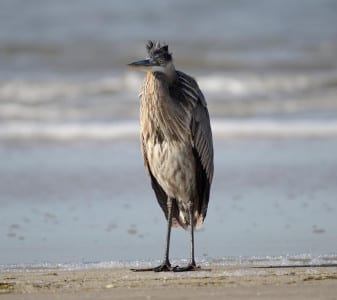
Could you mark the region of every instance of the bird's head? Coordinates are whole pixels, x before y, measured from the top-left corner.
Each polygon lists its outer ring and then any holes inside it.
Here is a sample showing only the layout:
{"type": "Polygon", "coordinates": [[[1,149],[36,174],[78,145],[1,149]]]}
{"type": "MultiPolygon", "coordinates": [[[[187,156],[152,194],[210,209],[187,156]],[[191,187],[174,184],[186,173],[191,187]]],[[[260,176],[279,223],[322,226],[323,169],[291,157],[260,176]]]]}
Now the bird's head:
{"type": "Polygon", "coordinates": [[[137,69],[148,72],[160,72],[168,74],[174,69],[172,61],[172,55],[168,51],[168,45],[166,44],[161,45],[159,42],[153,41],[148,41],[146,46],[148,53],[148,58],[144,60],[136,61],[127,65],[131,68],[137,69]]]}

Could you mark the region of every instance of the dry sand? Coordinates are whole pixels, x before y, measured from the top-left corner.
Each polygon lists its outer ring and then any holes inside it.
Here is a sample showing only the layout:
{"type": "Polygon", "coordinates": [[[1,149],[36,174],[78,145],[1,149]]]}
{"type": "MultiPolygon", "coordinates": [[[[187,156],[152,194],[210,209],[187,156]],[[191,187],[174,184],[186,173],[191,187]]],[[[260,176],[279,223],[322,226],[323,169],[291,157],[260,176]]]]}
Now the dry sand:
{"type": "Polygon", "coordinates": [[[78,270],[74,271],[60,270],[40,270],[0,272],[0,299],[96,299],[192,299],[286,299],[337,299],[337,266],[321,267],[306,266],[300,267],[260,268],[252,266],[227,266],[213,267],[209,270],[183,273],[171,273],[133,272],[125,268],[78,270]]]}

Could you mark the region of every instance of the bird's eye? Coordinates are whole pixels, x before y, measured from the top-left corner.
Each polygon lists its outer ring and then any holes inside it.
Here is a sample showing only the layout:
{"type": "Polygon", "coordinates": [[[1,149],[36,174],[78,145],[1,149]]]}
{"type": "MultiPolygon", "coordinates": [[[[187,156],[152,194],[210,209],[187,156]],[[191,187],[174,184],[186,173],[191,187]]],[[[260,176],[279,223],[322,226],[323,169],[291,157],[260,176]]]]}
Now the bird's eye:
{"type": "Polygon", "coordinates": [[[157,62],[160,64],[163,64],[164,63],[164,59],[162,58],[157,58],[157,62]]]}

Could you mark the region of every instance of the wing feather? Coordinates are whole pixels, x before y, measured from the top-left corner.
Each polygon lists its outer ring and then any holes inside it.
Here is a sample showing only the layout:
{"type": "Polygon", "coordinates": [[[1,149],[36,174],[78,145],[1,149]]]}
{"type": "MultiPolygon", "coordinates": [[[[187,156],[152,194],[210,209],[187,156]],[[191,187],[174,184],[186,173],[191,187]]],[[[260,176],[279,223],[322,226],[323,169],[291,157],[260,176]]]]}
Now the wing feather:
{"type": "Polygon", "coordinates": [[[177,71],[185,98],[190,103],[191,121],[190,128],[191,132],[193,153],[194,153],[196,164],[196,172],[199,201],[199,205],[198,209],[203,221],[206,215],[209,200],[210,188],[213,177],[214,167],[213,156],[214,158],[213,147],[212,134],[209,115],[205,99],[195,80],[184,73],[177,71]]]}

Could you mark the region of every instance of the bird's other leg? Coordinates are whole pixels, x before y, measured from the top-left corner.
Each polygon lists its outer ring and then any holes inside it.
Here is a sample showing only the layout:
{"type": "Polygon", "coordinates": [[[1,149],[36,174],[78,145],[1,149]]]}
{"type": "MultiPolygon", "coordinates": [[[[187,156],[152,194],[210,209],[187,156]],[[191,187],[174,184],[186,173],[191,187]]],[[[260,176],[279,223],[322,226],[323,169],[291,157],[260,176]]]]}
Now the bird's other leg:
{"type": "Polygon", "coordinates": [[[192,205],[191,204],[189,209],[190,227],[190,252],[190,262],[187,266],[183,267],[179,267],[179,266],[173,268],[174,273],[175,272],[194,271],[200,269],[200,267],[196,265],[194,251],[194,206],[192,205]]]}
{"type": "Polygon", "coordinates": [[[166,243],[164,257],[162,264],[157,267],[153,268],[153,271],[157,272],[166,271],[171,271],[172,269],[169,259],[170,238],[172,223],[172,202],[173,202],[172,198],[168,197],[167,202],[168,213],[167,222],[167,228],[166,243]]]}
{"type": "Polygon", "coordinates": [[[168,197],[167,202],[168,215],[167,216],[167,228],[166,243],[164,257],[162,264],[156,267],[152,268],[134,269],[130,270],[138,272],[147,271],[161,272],[166,271],[172,271],[173,269],[171,266],[169,259],[170,238],[172,222],[172,202],[173,202],[172,198],[168,197]]]}

